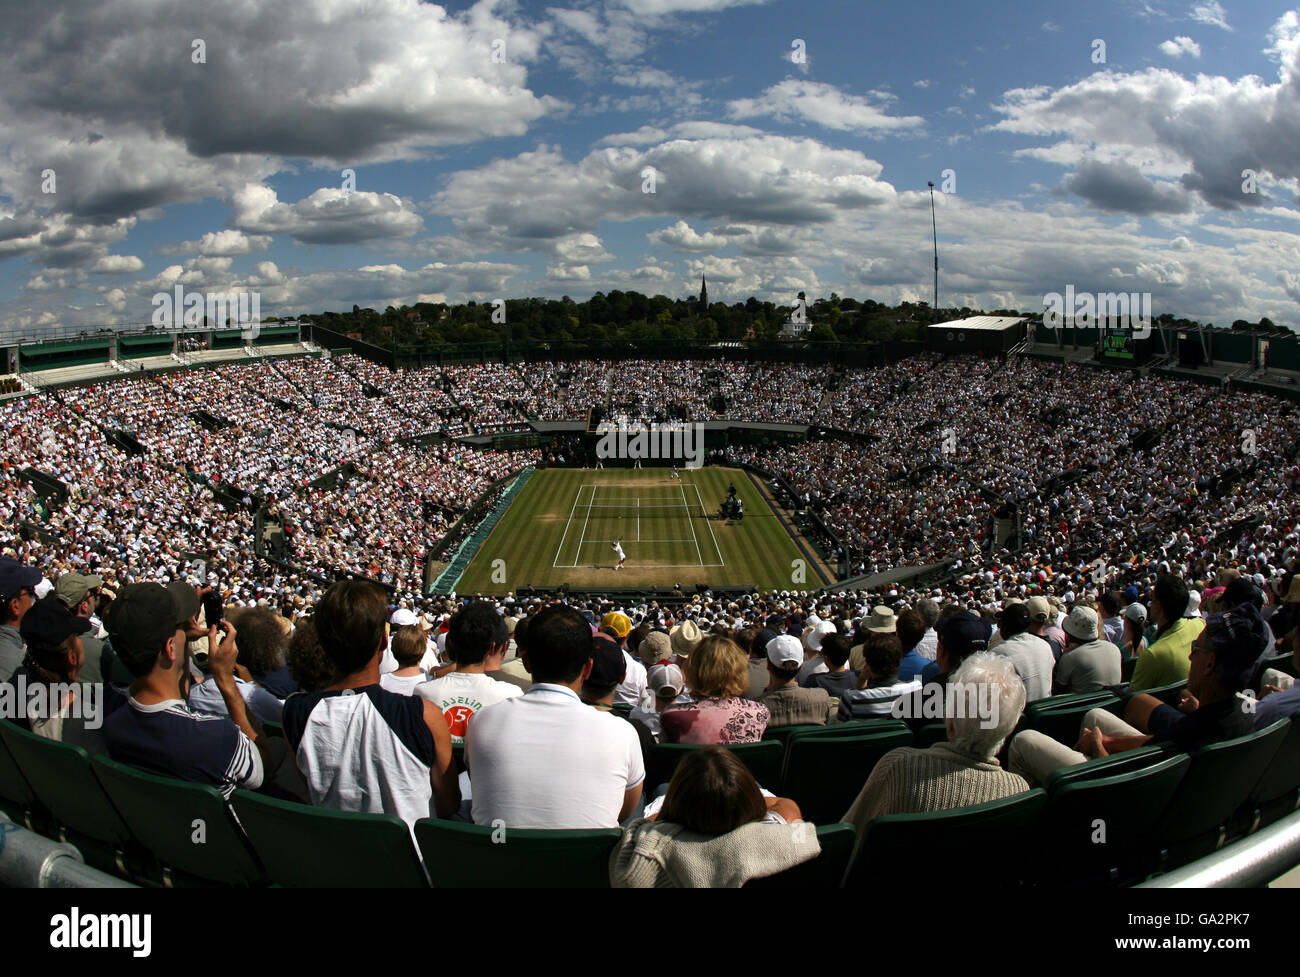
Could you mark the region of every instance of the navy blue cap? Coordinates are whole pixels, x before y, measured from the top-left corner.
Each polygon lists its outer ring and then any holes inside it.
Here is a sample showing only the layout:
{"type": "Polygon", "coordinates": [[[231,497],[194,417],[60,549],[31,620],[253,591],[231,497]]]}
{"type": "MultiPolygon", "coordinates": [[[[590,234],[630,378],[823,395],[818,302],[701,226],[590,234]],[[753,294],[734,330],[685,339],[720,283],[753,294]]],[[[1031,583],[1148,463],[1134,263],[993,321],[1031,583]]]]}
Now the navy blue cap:
{"type": "Polygon", "coordinates": [[[950,657],[962,659],[973,653],[986,650],[993,631],[991,624],[972,612],[963,610],[947,618],[942,618],[936,625],[936,632],[950,657]]]}
{"type": "Polygon", "coordinates": [[[34,588],[42,581],[42,573],[34,567],[23,564],[15,559],[3,556],[0,560],[0,600],[9,600],[24,588],[34,588]]]}

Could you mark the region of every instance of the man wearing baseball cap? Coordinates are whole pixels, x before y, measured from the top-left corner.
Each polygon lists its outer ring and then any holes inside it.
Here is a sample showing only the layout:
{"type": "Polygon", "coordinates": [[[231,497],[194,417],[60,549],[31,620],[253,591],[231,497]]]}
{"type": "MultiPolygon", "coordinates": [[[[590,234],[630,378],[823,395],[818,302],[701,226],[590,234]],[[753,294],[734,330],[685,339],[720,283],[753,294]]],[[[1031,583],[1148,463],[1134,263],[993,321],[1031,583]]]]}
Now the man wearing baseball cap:
{"type": "Polygon", "coordinates": [[[74,615],[90,622],[91,628],[81,638],[84,649],[84,663],[80,671],[81,681],[93,683],[105,681],[105,677],[111,674],[112,650],[103,640],[107,633],[94,615],[96,602],[103,580],[97,575],[85,575],[73,572],[60,575],[56,582],[55,593],[60,601],[69,608],[74,615]]]}
{"type": "Polygon", "coordinates": [[[832,701],[830,694],[824,688],[803,688],[798,685],[797,677],[804,660],[803,646],[799,639],[789,635],[781,635],[768,640],[766,647],[768,672],[770,677],[769,690],[758,700],[766,705],[771,715],[767,727],[814,724],[825,725],[829,718],[832,701]]]}
{"type": "Polygon", "coordinates": [[[8,681],[15,673],[23,661],[25,650],[24,642],[18,627],[23,617],[36,602],[36,587],[41,583],[42,575],[35,567],[27,566],[10,557],[1,557],[0,562],[0,682],[8,681]]]}
{"type": "Polygon", "coordinates": [[[83,684],[78,677],[84,660],[82,640],[91,627],[89,622],[72,614],[57,598],[49,597],[36,602],[23,618],[20,630],[27,646],[26,658],[10,682],[25,690],[21,697],[30,704],[34,688],[46,694],[37,700],[41,707],[39,714],[28,713],[13,718],[18,725],[46,738],[75,744],[95,753],[103,754],[107,752],[100,732],[106,713],[122,705],[123,697],[107,689],[111,703],[104,698],[105,689],[96,685],[83,684]]]}
{"type": "Polygon", "coordinates": [[[623,612],[611,611],[602,618],[600,631],[611,637],[626,659],[625,677],[621,680],[615,693],[615,701],[629,706],[645,708],[650,706],[651,700],[648,691],[647,674],[645,666],[627,651],[627,641],[632,629],[631,621],[623,612]]]}
{"type": "Polygon", "coordinates": [[[259,789],[264,777],[267,746],[264,733],[252,724],[235,681],[236,631],[228,622],[209,628],[209,664],[230,718],[200,713],[188,707],[180,684],[188,679],[187,630],[197,599],[184,608],[171,590],[153,582],[132,584],[123,589],[113,604],[108,630],[116,656],[134,677],[126,706],[115,711],[104,724],[104,737],[112,759],[152,772],[218,787],[228,798],[237,787],[259,789]]]}

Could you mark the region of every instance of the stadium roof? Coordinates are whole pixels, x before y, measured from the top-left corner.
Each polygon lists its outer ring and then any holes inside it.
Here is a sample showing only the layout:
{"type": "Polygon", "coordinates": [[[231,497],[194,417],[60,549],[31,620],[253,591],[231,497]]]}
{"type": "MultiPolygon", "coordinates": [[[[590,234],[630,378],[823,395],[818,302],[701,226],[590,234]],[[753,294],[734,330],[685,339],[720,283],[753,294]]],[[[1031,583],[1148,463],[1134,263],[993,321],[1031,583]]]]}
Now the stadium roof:
{"type": "Polygon", "coordinates": [[[928,328],[935,329],[960,328],[966,330],[979,330],[1000,331],[1025,321],[1030,317],[989,316],[983,315],[965,318],[932,325],[928,328]]]}

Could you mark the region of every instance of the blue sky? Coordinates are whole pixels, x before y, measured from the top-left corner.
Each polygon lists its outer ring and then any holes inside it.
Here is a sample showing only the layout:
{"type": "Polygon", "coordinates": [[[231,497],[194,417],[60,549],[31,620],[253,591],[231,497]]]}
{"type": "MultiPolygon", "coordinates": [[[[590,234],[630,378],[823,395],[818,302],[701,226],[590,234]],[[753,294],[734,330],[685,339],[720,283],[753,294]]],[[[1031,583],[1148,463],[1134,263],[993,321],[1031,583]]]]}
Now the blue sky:
{"type": "Polygon", "coordinates": [[[712,299],[790,301],[796,292],[928,301],[931,284],[928,179],[953,191],[938,195],[942,304],[1038,309],[1051,291],[1151,291],[1154,310],[1223,323],[1262,316],[1300,326],[1300,14],[1286,3],[1108,0],[1087,5],[709,0],[422,4],[409,0],[285,0],[199,5],[110,0],[95,5],[9,3],[0,82],[0,324],[38,335],[54,327],[147,322],[159,290],[258,290],[264,315],[366,306],[632,289],[678,297],[693,293],[706,272],[712,299]]]}

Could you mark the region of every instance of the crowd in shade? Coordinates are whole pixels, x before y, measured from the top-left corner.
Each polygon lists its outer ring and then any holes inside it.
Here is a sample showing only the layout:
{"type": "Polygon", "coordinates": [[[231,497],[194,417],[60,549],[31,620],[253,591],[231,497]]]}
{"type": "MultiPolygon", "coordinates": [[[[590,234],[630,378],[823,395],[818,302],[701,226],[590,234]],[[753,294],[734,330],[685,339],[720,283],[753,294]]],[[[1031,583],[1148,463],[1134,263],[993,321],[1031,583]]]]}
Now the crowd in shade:
{"type": "Polygon", "coordinates": [[[724,747],[761,740],[771,728],[924,716],[934,689],[982,687],[995,716],[948,715],[941,741],[884,755],[841,818],[861,829],[881,814],[950,809],[1021,794],[1063,767],[1146,746],[1186,752],[1291,718],[1300,704],[1291,676],[1300,660],[1300,419],[1287,402],[1265,395],[1030,361],[923,357],[871,371],[728,363],[539,364],[389,371],[361,360],[297,357],[47,392],[0,404],[8,449],[0,473],[0,513],[9,529],[0,559],[0,682],[100,684],[108,718],[95,730],[65,714],[30,718],[30,729],[159,773],[341,809],[532,828],[624,828],[609,867],[614,885],[738,885],[818,856],[797,801],[776,796],[724,747]],[[844,591],[701,593],[663,601],[422,595],[423,559],[487,488],[540,453],[483,451],[426,431],[431,400],[475,430],[515,423],[509,412],[568,417],[598,401],[644,415],[670,390],[694,412],[712,410],[687,376],[754,420],[818,419],[855,437],[730,453],[782,477],[840,538],[858,572],[955,560],[939,581],[844,591]],[[1088,713],[1072,743],[1013,730],[1028,703],[1103,688],[1123,695],[1121,711],[1088,713]],[[271,564],[254,549],[255,507],[262,502],[286,534],[287,560],[271,564]],[[993,544],[990,508],[1013,502],[1019,514],[1020,551],[993,544]],[[648,781],[658,743],[698,746],[661,784],[648,781]],[[30,466],[66,483],[67,500],[40,499],[22,472],[30,466]],[[145,449],[134,455],[104,435],[128,430],[145,449]],[[268,737],[263,723],[281,722],[285,738],[268,737]],[[209,431],[196,410],[227,423],[209,431]]]}

